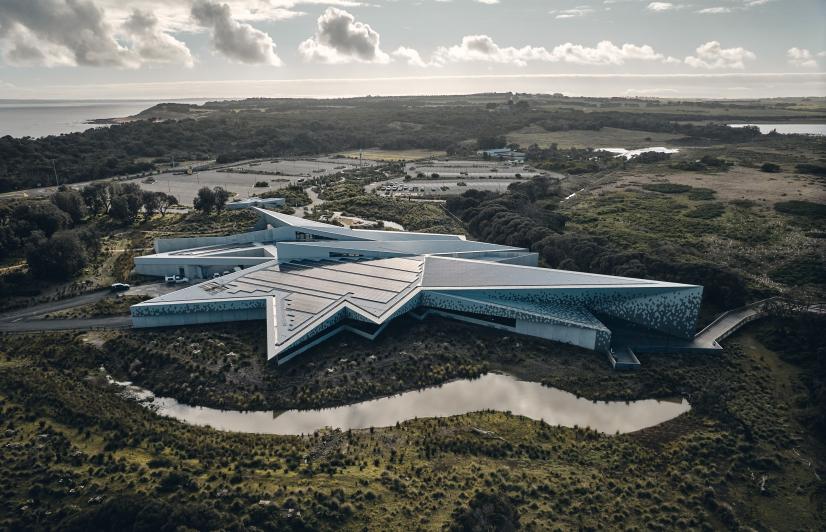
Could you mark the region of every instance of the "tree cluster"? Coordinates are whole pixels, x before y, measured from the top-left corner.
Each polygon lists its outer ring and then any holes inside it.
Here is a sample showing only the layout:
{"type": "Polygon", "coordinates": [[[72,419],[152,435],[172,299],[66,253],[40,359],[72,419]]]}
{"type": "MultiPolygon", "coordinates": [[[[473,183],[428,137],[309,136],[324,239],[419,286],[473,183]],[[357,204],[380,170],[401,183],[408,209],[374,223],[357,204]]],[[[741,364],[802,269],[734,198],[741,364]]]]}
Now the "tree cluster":
{"type": "Polygon", "coordinates": [[[132,224],[142,211],[145,220],[151,218],[154,214],[159,213],[163,216],[171,206],[178,204],[178,200],[174,196],[161,192],[143,191],[137,183],[97,182],[86,186],[80,192],[89,211],[94,215],[107,214],[113,219],[123,223],[132,224]]]}
{"type": "Polygon", "coordinates": [[[195,209],[205,214],[209,214],[214,210],[220,212],[225,206],[230,196],[229,192],[222,187],[217,186],[212,189],[208,187],[203,187],[198,191],[197,195],[193,200],[193,205],[195,209]]]}
{"type": "Polygon", "coordinates": [[[667,281],[703,285],[706,301],[723,308],[731,308],[745,304],[747,290],[744,279],[732,270],[699,260],[692,262],[668,259],[671,254],[666,250],[656,256],[640,252],[631,252],[619,249],[612,243],[598,236],[565,234],[565,216],[556,210],[560,197],[558,181],[547,178],[535,178],[531,181],[511,184],[507,193],[501,194],[471,190],[448,200],[447,208],[464,221],[471,234],[479,240],[528,248],[538,253],[548,266],[562,269],[621,276],[658,279],[667,281]]]}
{"type": "Polygon", "coordinates": [[[39,279],[65,280],[71,278],[85,266],[88,258],[99,250],[99,235],[95,228],[81,225],[86,211],[86,206],[80,194],[75,190],[61,189],[46,200],[27,200],[13,202],[0,206],[0,258],[24,253],[31,273],[39,279]]]}
{"type": "MultiPolygon", "coordinates": [[[[743,142],[759,137],[760,133],[756,127],[730,128],[724,121],[737,118],[723,113],[674,112],[653,114],[645,111],[590,110],[608,103],[579,101],[575,104],[582,108],[533,106],[523,100],[494,113],[483,103],[456,101],[434,106],[430,98],[358,98],[327,101],[254,99],[230,102],[212,102],[200,107],[189,107],[185,113],[164,104],[141,113],[136,120],[106,128],[95,128],[83,132],[37,138],[0,137],[0,192],[47,185],[54,182],[56,173],[60,182],[68,183],[155,171],[160,161],[216,159],[221,164],[253,158],[326,153],[372,146],[388,149],[435,149],[467,152],[467,138],[477,139],[479,148],[499,148],[505,145],[504,133],[535,124],[549,131],[611,127],[684,135],[689,141],[743,142]]],[[[694,102],[695,107],[712,106],[694,102]]]]}
{"type": "Polygon", "coordinates": [[[447,200],[447,208],[465,222],[471,233],[480,240],[521,247],[528,247],[541,240],[564,231],[566,217],[555,210],[560,198],[560,188],[558,180],[545,177],[539,177],[529,181],[512,183],[505,194],[499,194],[471,189],[459,196],[452,197],[447,200]]]}

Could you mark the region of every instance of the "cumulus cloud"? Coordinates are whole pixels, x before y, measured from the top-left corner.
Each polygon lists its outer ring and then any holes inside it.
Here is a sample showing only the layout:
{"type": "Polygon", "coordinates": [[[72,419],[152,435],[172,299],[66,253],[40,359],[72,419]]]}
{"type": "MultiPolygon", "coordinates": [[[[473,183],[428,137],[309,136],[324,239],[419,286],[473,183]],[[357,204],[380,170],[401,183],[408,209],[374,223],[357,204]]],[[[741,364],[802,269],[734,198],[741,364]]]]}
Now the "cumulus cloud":
{"type": "Polygon", "coordinates": [[[354,16],[345,10],[330,7],[318,18],[315,34],[299,45],[299,51],[305,60],[327,63],[345,63],[355,61],[369,63],[386,63],[390,61],[390,56],[380,49],[380,35],[367,24],[356,21],[354,16]]]}
{"type": "Polygon", "coordinates": [[[626,43],[619,46],[607,41],[599,42],[595,47],[591,47],[570,43],[561,44],[551,49],[527,45],[522,47],[500,46],[489,35],[469,35],[463,37],[460,44],[447,47],[438,47],[428,62],[421,61],[420,65],[441,66],[451,63],[464,62],[484,62],[525,66],[530,62],[562,62],[586,65],[621,65],[630,60],[671,62],[678,61],[657,52],[649,45],[640,46],[626,43]]]}
{"type": "Polygon", "coordinates": [[[88,0],[3,0],[0,4],[0,46],[4,60],[9,64],[20,65],[43,65],[48,66],[69,65],[135,67],[138,63],[129,50],[120,45],[114,35],[112,27],[104,20],[103,12],[88,0]]]}
{"type": "Polygon", "coordinates": [[[229,5],[215,3],[208,0],[195,0],[191,12],[193,19],[200,25],[211,32],[211,44],[214,50],[233,60],[249,64],[266,64],[278,66],[282,63],[275,51],[275,44],[268,34],[255,28],[249,24],[239,22],[232,17],[229,5]]]}
{"type": "Polygon", "coordinates": [[[498,63],[507,63],[524,66],[530,61],[554,61],[548,50],[543,47],[525,46],[521,48],[509,47],[501,47],[494,42],[492,38],[486,35],[469,35],[463,37],[461,44],[448,47],[440,47],[435,51],[430,64],[443,65],[447,63],[476,61],[498,63]]]}
{"type": "Polygon", "coordinates": [[[696,56],[689,56],[685,58],[685,63],[690,66],[695,68],[716,69],[744,69],[746,61],[756,59],[756,55],[752,52],[742,47],[730,48],[722,48],[721,44],[717,41],[711,41],[699,46],[696,50],[696,56]]]}
{"type": "Polygon", "coordinates": [[[668,62],[672,60],[657,52],[649,45],[638,46],[628,43],[618,46],[609,41],[601,41],[594,48],[568,43],[557,46],[553,49],[553,55],[563,61],[573,63],[593,65],[623,65],[627,60],[658,61],[668,62]]]}
{"type": "MultiPolygon", "coordinates": [[[[134,9],[153,13],[159,20],[160,26],[166,31],[200,31],[199,27],[194,27],[191,15],[192,0],[92,0],[107,13],[107,17],[113,25],[121,24],[128,19],[134,9]]],[[[354,0],[212,0],[228,5],[235,20],[248,23],[282,21],[306,15],[307,13],[298,7],[304,8],[310,5],[323,5],[354,6],[363,4],[354,0]]]]}
{"type": "Polygon", "coordinates": [[[391,53],[394,58],[405,61],[409,66],[424,67],[428,65],[421,57],[418,51],[412,48],[401,46],[391,53]]]}
{"type": "MultiPolygon", "coordinates": [[[[807,49],[793,47],[787,50],[787,59],[789,63],[794,66],[801,67],[812,68],[817,66],[817,61],[815,58],[815,54],[813,54],[807,49]]],[[[824,56],[826,53],[822,52],[818,56],[824,56]]]]}
{"type": "Polygon", "coordinates": [[[183,64],[190,67],[195,63],[187,46],[182,42],[170,35],[161,31],[157,17],[151,13],[145,12],[135,9],[122,27],[130,36],[132,43],[132,51],[145,62],[160,63],[183,64]]]}
{"type": "Polygon", "coordinates": [[[732,8],[728,7],[711,7],[709,8],[704,8],[697,11],[697,13],[702,14],[724,14],[732,12],[732,8]]]}

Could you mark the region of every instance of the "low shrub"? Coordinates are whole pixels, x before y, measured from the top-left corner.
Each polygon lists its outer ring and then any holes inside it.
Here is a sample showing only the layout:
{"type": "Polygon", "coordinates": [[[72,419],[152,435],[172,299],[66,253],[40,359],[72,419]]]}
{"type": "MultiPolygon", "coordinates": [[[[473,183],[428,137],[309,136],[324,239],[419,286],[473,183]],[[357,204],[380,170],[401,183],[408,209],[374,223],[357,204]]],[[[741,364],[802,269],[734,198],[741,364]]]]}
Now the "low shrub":
{"type": "Polygon", "coordinates": [[[688,194],[688,198],[695,201],[701,201],[710,200],[714,199],[715,193],[714,189],[704,188],[693,188],[688,194]]]}
{"type": "Polygon", "coordinates": [[[823,258],[816,254],[812,253],[795,258],[770,271],[769,276],[774,280],[788,285],[795,286],[811,284],[826,284],[826,269],[823,265],[824,263],[823,258]]]}
{"type": "Polygon", "coordinates": [[[826,217],[826,204],[823,204],[800,200],[793,200],[789,201],[776,203],[774,208],[779,213],[816,218],[821,218],[826,217]]]}
{"type": "Polygon", "coordinates": [[[711,219],[720,217],[725,211],[724,205],[720,203],[710,203],[699,205],[684,215],[688,217],[700,219],[711,219]]]}
{"type": "Polygon", "coordinates": [[[644,190],[670,194],[683,193],[691,191],[692,187],[688,185],[673,183],[652,183],[641,185],[644,190]]]}

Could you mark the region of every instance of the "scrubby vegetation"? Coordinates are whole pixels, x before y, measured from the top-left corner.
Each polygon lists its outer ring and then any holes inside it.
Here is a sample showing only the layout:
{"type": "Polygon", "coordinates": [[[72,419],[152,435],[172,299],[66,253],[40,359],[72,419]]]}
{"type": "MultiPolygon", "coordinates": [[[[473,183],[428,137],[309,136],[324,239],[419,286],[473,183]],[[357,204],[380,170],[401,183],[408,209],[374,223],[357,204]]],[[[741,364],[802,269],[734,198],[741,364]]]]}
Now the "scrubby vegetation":
{"type": "MultiPolygon", "coordinates": [[[[690,225],[704,223],[701,216],[683,216],[666,197],[657,204],[639,194],[605,195],[590,205],[587,214],[578,208],[567,212],[559,208],[560,202],[559,184],[544,177],[525,183],[515,183],[502,195],[469,191],[448,201],[447,208],[464,221],[471,235],[480,240],[525,247],[537,252],[546,265],[557,268],[634,277],[649,278],[705,285],[704,302],[714,308],[729,308],[743,304],[748,296],[743,277],[730,269],[712,264],[699,255],[672,248],[662,238],[677,234],[690,238],[703,232],[701,224],[695,229],[690,225]],[[645,240],[643,243],[635,234],[626,232],[615,239],[606,237],[614,231],[605,231],[600,227],[614,216],[637,219],[633,226],[645,240]],[[577,224],[577,230],[566,224],[569,219],[577,224]]],[[[663,183],[664,187],[654,187],[670,194],[693,191],[692,187],[663,183]]],[[[696,207],[702,212],[718,212],[720,207],[696,207]]]]}
{"type": "MultiPolygon", "coordinates": [[[[725,356],[678,355],[643,357],[643,370],[632,375],[612,373],[603,358],[532,339],[501,339],[495,348],[482,328],[460,335],[454,324],[425,334],[426,338],[444,337],[445,344],[411,349],[417,357],[464,350],[490,358],[491,365],[594,398],[690,397],[694,411],[657,427],[622,436],[600,435],[585,429],[563,429],[501,413],[476,413],[444,419],[414,420],[395,427],[346,432],[324,431],[303,438],[223,433],[159,418],[106,383],[97,366],[111,361],[103,349],[77,335],[46,335],[3,338],[0,378],[1,438],[5,453],[0,472],[6,504],[0,510],[0,527],[13,528],[109,529],[140,523],[152,529],[262,527],[274,529],[335,528],[393,529],[412,521],[429,528],[518,524],[527,528],[555,526],[596,528],[610,522],[626,526],[676,528],[757,527],[811,529],[823,520],[823,486],[815,474],[822,445],[800,434],[809,409],[805,383],[814,375],[803,362],[778,372],[778,358],[748,331],[728,343],[725,356]]],[[[309,354],[292,377],[299,388],[325,376],[330,363],[342,368],[340,349],[309,354]]],[[[351,353],[380,354],[390,347],[345,335],[351,353]]],[[[392,383],[397,372],[388,368],[369,376],[349,375],[348,382],[392,383]]],[[[387,361],[417,368],[428,367],[427,359],[409,358],[391,349],[387,361]]],[[[385,336],[412,345],[422,332],[412,329],[385,336]]],[[[197,371],[201,354],[189,352],[189,362],[178,360],[181,367],[197,371]]],[[[768,329],[760,325],[751,328],[761,334],[768,329]]],[[[279,373],[290,368],[267,369],[279,373]]]]}
{"type": "Polygon", "coordinates": [[[671,194],[684,193],[692,190],[692,186],[673,183],[650,183],[642,186],[643,189],[656,192],[671,194]]]}
{"type": "Polygon", "coordinates": [[[321,195],[324,202],[322,208],[315,210],[314,215],[318,217],[338,211],[372,220],[386,220],[400,224],[409,231],[456,234],[454,233],[464,233],[464,229],[439,206],[431,203],[416,202],[398,198],[389,198],[365,193],[363,189],[364,181],[347,181],[326,187],[321,195]]]}
{"type": "Polygon", "coordinates": [[[69,296],[104,287],[115,281],[129,281],[135,255],[151,249],[152,237],[179,234],[223,234],[246,231],[255,223],[255,215],[245,211],[178,214],[168,213],[168,208],[177,203],[177,199],[166,194],[142,191],[135,183],[101,183],[87,186],[80,190],[61,189],[48,198],[16,199],[0,202],[0,286],[0,307],[4,310],[25,305],[69,296]]]}
{"type": "Polygon", "coordinates": [[[781,213],[804,217],[808,217],[821,219],[826,218],[826,204],[810,202],[811,201],[792,200],[794,201],[779,202],[775,204],[775,210],[781,213]]]}
{"type": "MultiPolygon", "coordinates": [[[[817,105],[802,113],[796,102],[752,102],[742,105],[723,102],[640,101],[620,98],[569,98],[559,95],[525,95],[515,104],[509,94],[482,94],[473,96],[358,98],[331,100],[253,98],[241,101],[208,102],[202,106],[162,104],[138,114],[132,122],[41,139],[0,137],[0,192],[44,185],[53,182],[54,168],[65,183],[156,171],[158,161],[179,160],[214,160],[221,165],[245,159],[339,152],[373,146],[389,150],[422,149],[464,153],[480,147],[503,147],[506,142],[506,134],[530,126],[550,132],[610,128],[675,135],[682,144],[751,142],[762,137],[757,127],[730,128],[724,124],[732,120],[757,120],[766,115],[774,119],[823,116],[817,105]],[[473,146],[467,146],[466,139],[477,139],[473,146]]],[[[570,165],[571,172],[589,172],[591,167],[583,162],[570,165]]],[[[822,166],[805,166],[800,172],[817,173],[822,166]]]]}
{"type": "Polygon", "coordinates": [[[791,285],[826,284],[826,257],[822,254],[812,253],[808,253],[792,259],[771,270],[769,274],[776,281],[791,285]]]}
{"type": "Polygon", "coordinates": [[[267,191],[257,195],[258,197],[265,198],[280,197],[285,199],[286,206],[291,207],[299,207],[308,205],[311,201],[307,193],[304,188],[298,185],[289,185],[289,186],[274,190],[267,191]]]}
{"type": "MultiPolygon", "coordinates": [[[[266,364],[266,332],[258,322],[199,327],[0,336],[0,529],[135,530],[498,529],[823,529],[826,434],[823,314],[781,312],[748,326],[727,340],[720,355],[641,354],[642,368],[633,374],[613,372],[601,354],[458,322],[397,318],[374,343],[346,332],[308,351],[295,363],[279,367],[266,364]],[[482,412],[358,431],[323,430],[300,438],[226,433],[158,417],[108,383],[105,372],[185,403],[219,408],[273,410],[335,406],[478,375],[497,370],[596,400],[689,399],[693,411],[663,424],[627,435],[601,435],[585,428],[565,429],[499,412],[482,412]]],[[[467,158],[479,147],[502,148],[511,131],[636,131],[641,139],[660,132],[681,150],[672,156],[651,153],[629,160],[594,149],[522,146],[534,168],[566,174],[562,181],[546,177],[514,184],[503,194],[470,190],[439,205],[365,194],[367,184],[405,175],[400,161],[308,181],[324,202],[311,215],[317,218],[335,212],[398,223],[413,231],[465,233],[472,238],[533,249],[545,266],[705,285],[702,323],[723,309],[784,292],[804,292],[816,300],[824,294],[822,162],[812,155],[817,139],[758,134],[757,128],[730,128],[721,124],[769,115],[783,121],[804,114],[793,102],[691,102],[525,96],[515,103],[507,94],[456,97],[360,98],[332,102],[261,99],[196,106],[165,104],[141,114],[147,121],[47,139],[0,139],[0,191],[32,186],[52,179],[51,159],[67,182],[152,170],[164,159],[214,159],[221,163],[249,158],[326,152],[365,147],[438,149],[467,158]],[[717,186],[748,169],[765,181],[784,180],[782,202],[717,186]]],[[[0,302],[4,308],[67,295],[130,277],[133,257],[150,249],[153,237],[225,234],[247,231],[256,219],[250,211],[222,211],[213,189],[203,194],[204,213],[168,213],[178,199],[119,181],[59,191],[46,200],[9,201],[0,206],[0,302]]],[[[50,315],[54,319],[120,315],[143,297],[129,295],[50,315]]],[[[301,185],[262,194],[287,197],[289,208],[311,203],[301,185]]],[[[818,104],[807,105],[806,116],[821,116],[818,104]]]]}

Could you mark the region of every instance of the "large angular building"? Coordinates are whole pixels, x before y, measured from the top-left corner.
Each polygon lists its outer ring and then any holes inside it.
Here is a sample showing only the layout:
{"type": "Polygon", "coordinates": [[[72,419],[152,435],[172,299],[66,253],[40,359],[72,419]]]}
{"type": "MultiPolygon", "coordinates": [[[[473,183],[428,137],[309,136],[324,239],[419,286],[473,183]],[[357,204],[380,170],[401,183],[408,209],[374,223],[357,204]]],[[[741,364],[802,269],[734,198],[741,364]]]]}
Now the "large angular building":
{"type": "Polygon", "coordinates": [[[693,337],[703,289],[699,286],[541,268],[537,267],[537,255],[526,249],[466,240],[463,236],[389,231],[353,230],[256,208],[260,218],[255,231],[231,236],[161,239],[155,242],[156,253],[136,259],[136,273],[151,275],[184,275],[205,281],[130,307],[134,327],[151,327],[249,320],[266,320],[269,359],[284,363],[342,330],[373,339],[395,318],[405,314],[418,318],[432,315],[470,322],[514,333],[549,339],[608,354],[615,364],[619,347],[626,351],[635,338],[677,346],[693,337]],[[622,347],[611,341],[622,337],[622,347]]]}

